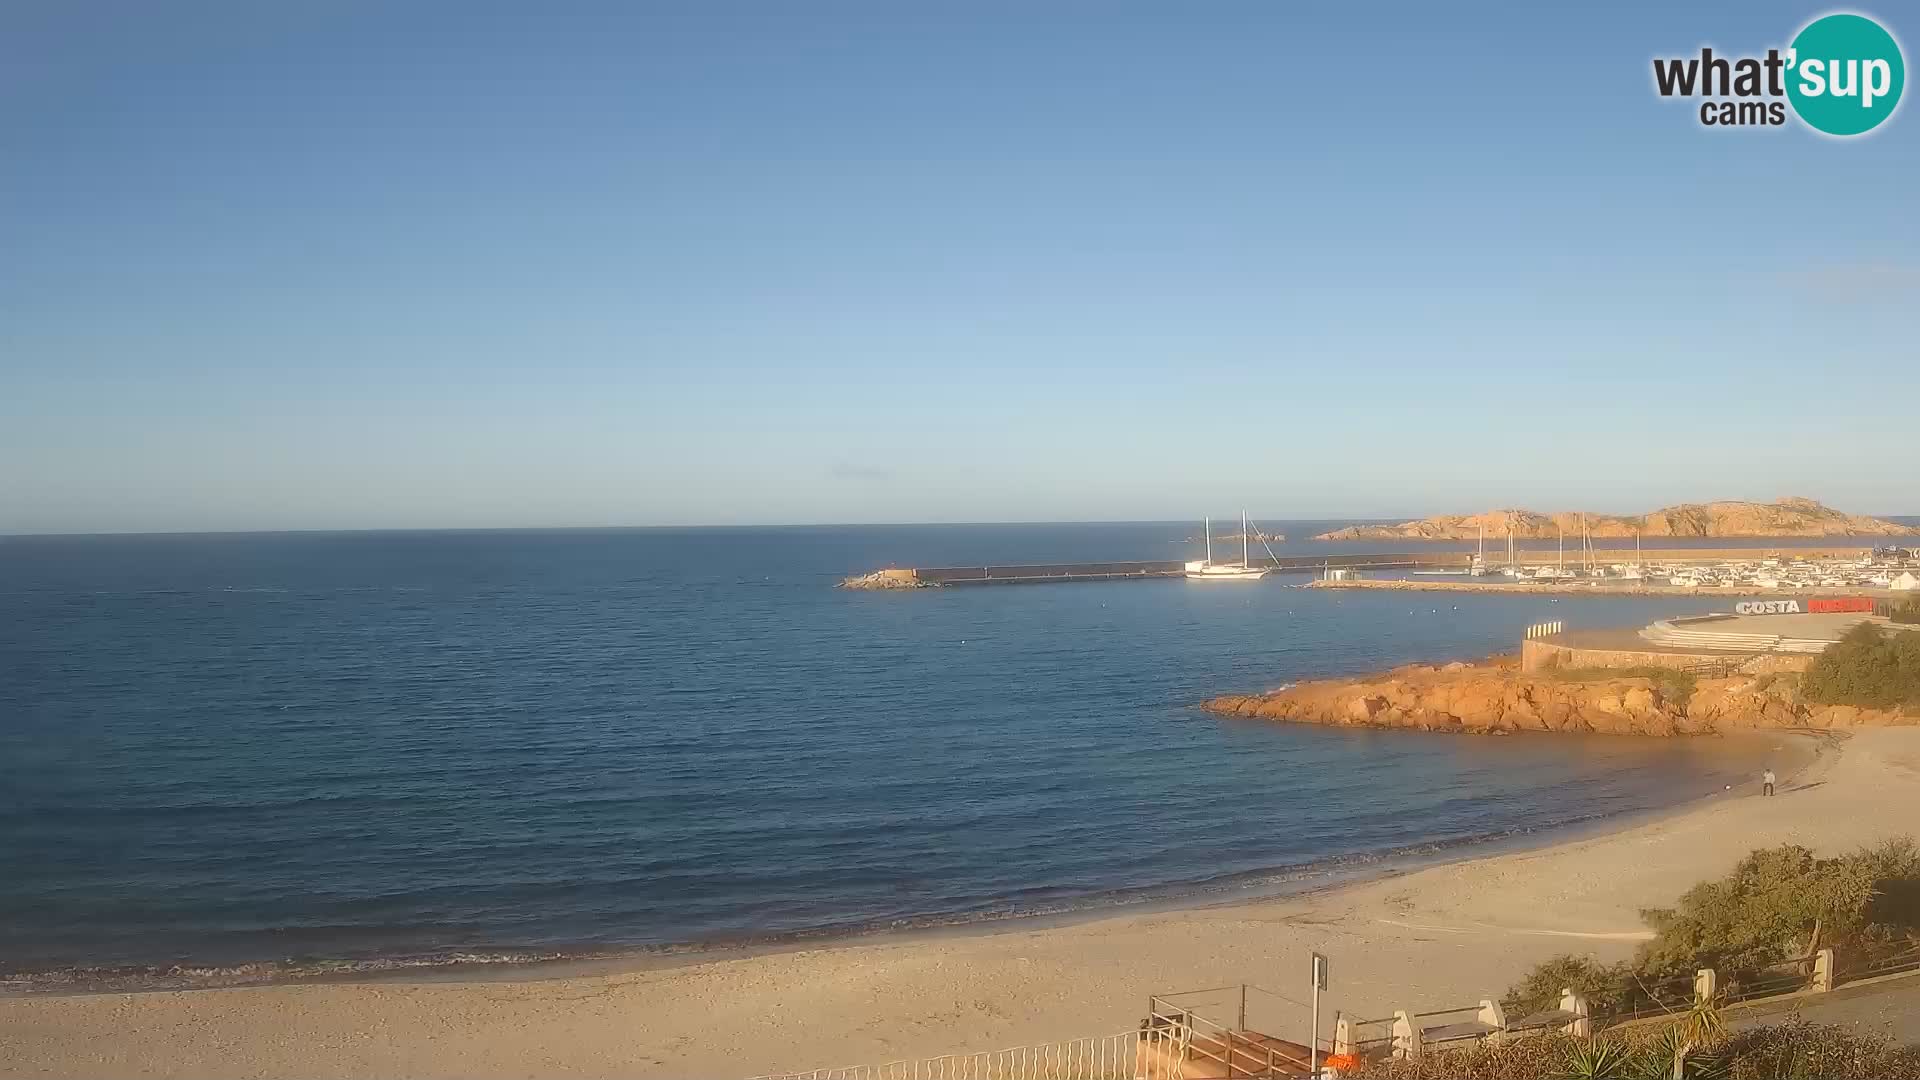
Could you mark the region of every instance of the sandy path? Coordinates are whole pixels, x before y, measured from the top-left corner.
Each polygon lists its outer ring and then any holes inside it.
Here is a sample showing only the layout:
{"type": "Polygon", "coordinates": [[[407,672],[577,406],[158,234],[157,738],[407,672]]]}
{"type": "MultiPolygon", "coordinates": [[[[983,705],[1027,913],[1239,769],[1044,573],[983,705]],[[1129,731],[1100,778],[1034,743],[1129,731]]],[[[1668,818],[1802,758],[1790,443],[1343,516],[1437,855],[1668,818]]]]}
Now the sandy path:
{"type": "MultiPolygon", "coordinates": [[[[809,1068],[1114,1032],[1132,1027],[1150,993],[1249,981],[1298,995],[1310,950],[1326,952],[1334,964],[1330,1005],[1378,1017],[1397,1007],[1437,1008],[1497,995],[1529,964],[1564,950],[1621,958],[1643,934],[1636,910],[1669,902],[1699,878],[1720,874],[1751,847],[1793,841],[1833,851],[1913,830],[1920,819],[1920,728],[1860,732],[1839,754],[1827,753],[1768,801],[1739,792],[1658,821],[1533,852],[1476,859],[1303,898],[1163,913],[1135,913],[1068,926],[890,939],[806,951],[717,959],[685,967],[511,981],[330,984],[0,1000],[0,1076],[403,1077],[518,1076],[740,1077],[777,1068],[809,1068]]],[[[1303,1023],[1290,1008],[1257,1001],[1251,1021],[1295,1038],[1303,1023]]]]}

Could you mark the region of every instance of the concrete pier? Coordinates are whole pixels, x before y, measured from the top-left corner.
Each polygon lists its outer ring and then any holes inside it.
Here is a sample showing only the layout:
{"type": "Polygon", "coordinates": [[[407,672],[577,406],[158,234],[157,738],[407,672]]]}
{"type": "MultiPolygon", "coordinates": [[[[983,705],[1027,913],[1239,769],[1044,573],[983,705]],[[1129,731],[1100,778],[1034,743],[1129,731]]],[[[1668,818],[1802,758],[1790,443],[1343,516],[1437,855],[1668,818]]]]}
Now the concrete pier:
{"type": "MultiPolygon", "coordinates": [[[[892,568],[848,579],[842,585],[851,588],[904,588],[973,585],[1179,578],[1185,575],[1185,562],[1181,560],[996,565],[919,568],[892,568]]],[[[1257,555],[1250,560],[1253,566],[1281,573],[1315,574],[1331,568],[1367,570],[1456,569],[1468,566],[1471,556],[1461,552],[1432,552],[1424,553],[1375,553],[1269,557],[1257,555]]]]}

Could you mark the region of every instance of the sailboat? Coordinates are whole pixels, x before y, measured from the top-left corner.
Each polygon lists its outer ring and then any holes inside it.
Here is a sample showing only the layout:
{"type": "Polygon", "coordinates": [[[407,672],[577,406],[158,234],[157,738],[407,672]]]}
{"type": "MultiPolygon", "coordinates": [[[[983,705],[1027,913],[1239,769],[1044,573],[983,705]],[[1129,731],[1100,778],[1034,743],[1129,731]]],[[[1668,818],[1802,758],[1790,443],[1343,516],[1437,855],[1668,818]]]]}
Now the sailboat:
{"type": "Polygon", "coordinates": [[[1635,581],[1644,580],[1646,576],[1643,568],[1640,531],[1636,528],[1635,537],[1635,555],[1633,563],[1623,568],[1621,576],[1625,579],[1635,581]]]}
{"type": "Polygon", "coordinates": [[[1192,580],[1257,580],[1270,572],[1268,568],[1252,568],[1248,554],[1247,542],[1250,531],[1246,517],[1243,511],[1241,536],[1243,544],[1243,555],[1239,564],[1217,564],[1213,562],[1210,525],[1210,518],[1204,519],[1204,527],[1206,534],[1206,558],[1198,561],[1188,561],[1185,565],[1185,576],[1192,580]]]}
{"type": "Polygon", "coordinates": [[[1558,528],[1558,539],[1559,551],[1557,568],[1553,567],[1542,567],[1534,571],[1532,576],[1534,580],[1563,580],[1575,576],[1565,569],[1564,536],[1564,525],[1560,524],[1558,528]]]}

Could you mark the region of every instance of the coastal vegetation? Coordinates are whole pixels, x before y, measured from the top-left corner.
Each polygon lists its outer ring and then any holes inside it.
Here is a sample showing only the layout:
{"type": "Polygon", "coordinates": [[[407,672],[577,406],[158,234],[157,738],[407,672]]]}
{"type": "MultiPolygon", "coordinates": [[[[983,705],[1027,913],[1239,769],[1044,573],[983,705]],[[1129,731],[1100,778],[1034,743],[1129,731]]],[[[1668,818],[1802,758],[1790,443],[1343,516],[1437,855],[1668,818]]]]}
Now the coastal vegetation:
{"type": "Polygon", "coordinates": [[[1833,948],[1844,971],[1911,948],[1920,940],[1920,848],[1909,838],[1827,859],[1796,845],[1754,850],[1725,877],[1692,887],[1673,907],[1641,912],[1656,934],[1628,961],[1606,965],[1585,957],[1562,955],[1537,966],[1510,989],[1503,1002],[1510,1016],[1553,1009],[1564,987],[1587,996],[1597,1017],[1664,1011],[1666,1022],[1622,1033],[1581,1039],[1554,1035],[1403,1061],[1376,1062],[1354,1075],[1379,1080],[1471,1080],[1482,1077],[1504,1080],[1634,1080],[1672,1076],[1676,1057],[1684,1059],[1684,1076],[1774,1080],[1920,1079],[1920,1048],[1898,1046],[1884,1037],[1795,1022],[1728,1034],[1720,1001],[1780,968],[1802,964],[1818,949],[1833,948]],[[1705,966],[1720,972],[1722,998],[1701,1003],[1692,999],[1692,975],[1705,966]]]}
{"type": "Polygon", "coordinates": [[[1723,989],[1736,989],[1778,965],[1801,961],[1823,948],[1834,948],[1841,970],[1856,969],[1920,944],[1920,847],[1908,838],[1825,859],[1797,844],[1754,850],[1724,878],[1695,885],[1673,907],[1643,910],[1642,918],[1656,933],[1630,960],[1608,965],[1575,955],[1563,955],[1538,965],[1510,989],[1505,1000],[1510,1012],[1521,1015],[1552,1007],[1564,986],[1587,995],[1597,1015],[1615,1015],[1655,1006],[1674,1007],[1690,999],[1692,973],[1708,966],[1720,973],[1723,989]]]}
{"type": "Polygon", "coordinates": [[[1619,667],[1562,667],[1555,665],[1547,671],[1553,678],[1567,682],[1594,682],[1622,679],[1647,679],[1683,708],[1696,691],[1699,679],[1691,672],[1655,665],[1634,665],[1619,667]]]}
{"type": "Polygon", "coordinates": [[[1865,622],[1851,630],[1817,657],[1801,678],[1801,691],[1808,700],[1822,704],[1884,709],[1920,706],[1920,633],[1909,631],[1887,631],[1865,622]]]}
{"type": "MultiPolygon", "coordinates": [[[[1420,1057],[1412,1060],[1385,1059],[1342,1074],[1364,1080],[1662,1080],[1673,1075],[1672,1062],[1687,1035],[1681,1025],[1673,1024],[1623,1037],[1576,1038],[1552,1035],[1420,1057]]],[[[1900,1046],[1884,1034],[1851,1032],[1839,1027],[1791,1021],[1712,1038],[1687,1053],[1684,1076],[1701,1080],[1716,1077],[1728,1080],[1920,1080],[1920,1048],[1900,1046]]]]}

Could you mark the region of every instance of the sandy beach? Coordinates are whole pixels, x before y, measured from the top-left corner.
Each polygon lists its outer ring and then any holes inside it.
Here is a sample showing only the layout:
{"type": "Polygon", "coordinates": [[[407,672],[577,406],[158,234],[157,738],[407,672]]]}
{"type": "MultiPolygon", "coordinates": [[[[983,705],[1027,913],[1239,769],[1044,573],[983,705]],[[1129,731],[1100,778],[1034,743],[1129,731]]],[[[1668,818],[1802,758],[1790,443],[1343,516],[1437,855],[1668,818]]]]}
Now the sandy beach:
{"type": "MultiPolygon", "coordinates": [[[[1135,912],[1071,924],[858,940],[823,948],[703,959],[694,963],[617,972],[484,980],[304,984],[232,989],[0,999],[0,1077],[176,1076],[180,1077],[519,1076],[736,1077],[1119,1032],[1133,1027],[1149,994],[1248,981],[1298,995],[1311,950],[1328,954],[1334,968],[1327,1006],[1376,1017],[1398,1007],[1439,1008],[1497,995],[1530,964],[1565,950],[1623,958],[1645,934],[1636,911],[1668,903],[1695,881],[1721,873],[1752,847],[1791,842],[1833,852],[1910,831],[1920,816],[1920,728],[1867,730],[1825,748],[1769,801],[1740,788],[1651,821],[1534,850],[1470,859],[1299,897],[1173,911],[1135,912]]],[[[1779,735],[1783,761],[1801,736],[1779,735]]]]}

